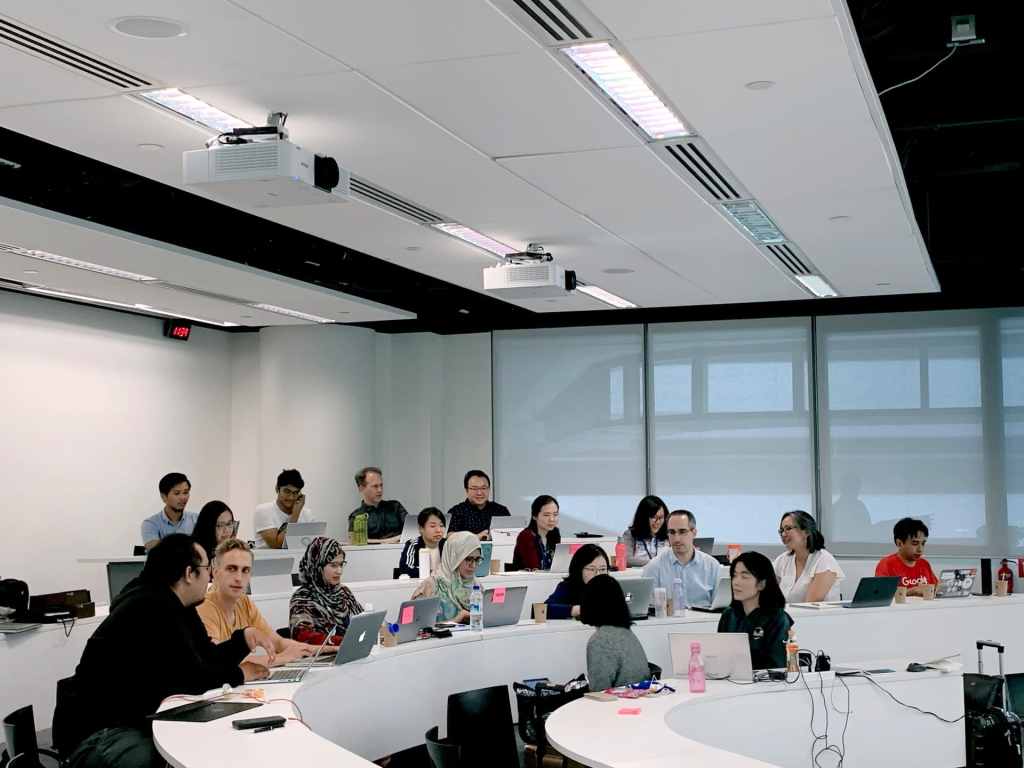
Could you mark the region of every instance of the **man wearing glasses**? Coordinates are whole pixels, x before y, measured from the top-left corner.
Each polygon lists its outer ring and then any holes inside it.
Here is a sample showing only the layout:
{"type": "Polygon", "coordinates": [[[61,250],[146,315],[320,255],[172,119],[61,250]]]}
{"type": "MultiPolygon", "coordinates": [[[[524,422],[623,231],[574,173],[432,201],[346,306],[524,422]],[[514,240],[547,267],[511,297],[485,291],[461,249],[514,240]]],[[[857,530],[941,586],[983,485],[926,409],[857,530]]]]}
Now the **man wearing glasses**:
{"type": "Polygon", "coordinates": [[[654,588],[665,588],[670,599],[673,597],[674,580],[681,579],[686,607],[710,607],[720,568],[719,563],[712,557],[695,548],[694,542],[697,532],[695,516],[687,510],[673,510],[668,517],[667,528],[669,547],[643,568],[643,576],[654,578],[654,588]]]}
{"type": "Polygon", "coordinates": [[[490,539],[491,520],[495,516],[509,516],[510,512],[506,507],[489,499],[490,489],[490,477],[482,470],[474,469],[467,472],[464,477],[464,486],[466,493],[466,500],[452,507],[448,512],[449,519],[448,532],[468,531],[474,533],[481,541],[490,539]]]}
{"type": "Polygon", "coordinates": [[[275,501],[262,504],[256,507],[254,519],[254,528],[257,535],[255,548],[265,548],[282,549],[287,547],[286,531],[289,523],[308,522],[316,521],[306,503],[306,499],[302,491],[305,482],[297,469],[285,469],[279,474],[275,486],[277,497],[275,501]]]}

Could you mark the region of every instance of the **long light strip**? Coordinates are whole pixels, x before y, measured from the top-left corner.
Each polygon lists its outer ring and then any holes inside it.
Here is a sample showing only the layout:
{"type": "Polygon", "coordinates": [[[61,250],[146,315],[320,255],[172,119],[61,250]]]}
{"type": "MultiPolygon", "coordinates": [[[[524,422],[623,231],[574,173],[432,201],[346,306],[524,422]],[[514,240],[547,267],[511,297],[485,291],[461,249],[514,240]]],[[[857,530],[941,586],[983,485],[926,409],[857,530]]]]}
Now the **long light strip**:
{"type": "Polygon", "coordinates": [[[108,276],[140,282],[150,282],[158,280],[158,278],[89,262],[43,251],[28,249],[3,243],[0,243],[0,251],[9,252],[17,255],[42,261],[101,274],[108,276]]]}
{"type": "Polygon", "coordinates": [[[822,277],[818,275],[795,275],[796,279],[809,291],[815,295],[822,298],[831,298],[838,297],[838,292],[822,277]]]}
{"type": "Polygon", "coordinates": [[[619,309],[638,308],[636,304],[594,285],[578,285],[576,290],[585,294],[597,300],[619,309]]]}
{"type": "Polygon", "coordinates": [[[639,126],[650,139],[657,140],[688,135],[690,131],[683,122],[657,95],[633,66],[608,42],[598,42],[566,47],[560,50],[584,72],[591,81],[599,88],[639,126]]]}
{"type": "Polygon", "coordinates": [[[142,92],[137,95],[147,101],[220,133],[228,132],[235,128],[252,127],[250,124],[203,101],[177,88],[167,88],[153,91],[142,92]]]}
{"type": "Polygon", "coordinates": [[[730,201],[721,203],[723,210],[737,225],[745,231],[756,241],[763,244],[774,244],[786,242],[786,238],[781,231],[770,218],[761,208],[757,202],[752,200],[730,201]]]}
{"type": "Polygon", "coordinates": [[[335,321],[331,319],[315,315],[270,304],[256,303],[247,305],[253,308],[289,317],[320,323],[334,323],[335,321]]]}
{"type": "Polygon", "coordinates": [[[239,327],[240,324],[228,321],[215,321],[204,318],[181,313],[163,310],[144,304],[135,304],[134,307],[141,310],[173,318],[187,319],[203,323],[226,327],[239,327]]]}
{"type": "Polygon", "coordinates": [[[513,248],[461,224],[453,222],[430,225],[437,230],[487,251],[497,257],[501,258],[517,252],[517,249],[513,248]]]}
{"type": "Polygon", "coordinates": [[[154,313],[164,316],[175,318],[187,319],[211,325],[226,327],[239,327],[238,323],[227,321],[218,321],[190,315],[158,309],[145,304],[122,302],[36,286],[25,286],[26,290],[39,294],[89,303],[154,313]]]}

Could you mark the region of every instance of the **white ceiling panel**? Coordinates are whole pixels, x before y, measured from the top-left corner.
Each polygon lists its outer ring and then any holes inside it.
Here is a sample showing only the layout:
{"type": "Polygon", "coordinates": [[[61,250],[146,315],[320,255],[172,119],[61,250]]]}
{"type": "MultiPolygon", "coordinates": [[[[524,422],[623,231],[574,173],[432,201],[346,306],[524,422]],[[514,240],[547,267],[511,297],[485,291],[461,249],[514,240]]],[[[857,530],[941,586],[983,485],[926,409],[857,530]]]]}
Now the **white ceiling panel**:
{"type": "Polygon", "coordinates": [[[619,121],[609,118],[605,108],[564,69],[540,49],[523,54],[467,60],[463,59],[410,65],[399,68],[375,69],[371,73],[376,81],[492,157],[500,156],[573,151],[638,144],[636,136],[619,121]]]}
{"type": "Polygon", "coordinates": [[[0,72],[6,73],[0,80],[0,107],[46,100],[88,98],[103,96],[113,92],[114,88],[57,66],[46,60],[0,44],[0,72]]]}
{"type": "Polygon", "coordinates": [[[234,0],[239,6],[244,7],[351,66],[361,70],[376,64],[396,65],[416,62],[478,57],[527,51],[535,45],[485,2],[478,0],[377,0],[371,2],[321,0],[296,6],[274,0],[234,0]]]}
{"type": "MultiPolygon", "coordinates": [[[[747,301],[777,300],[806,298],[807,294],[782,275],[743,237],[714,210],[671,173],[646,148],[627,148],[588,153],[503,160],[503,164],[618,234],[658,260],[719,297],[744,296],[747,301]],[[629,198],[630,205],[623,205],[624,198],[629,198]]],[[[680,303],[668,295],[665,305],[680,303]]]]}
{"type": "MultiPolygon", "coordinates": [[[[35,0],[5,0],[3,8],[5,14],[106,60],[171,86],[186,87],[206,83],[228,82],[276,74],[308,74],[341,69],[340,64],[225,0],[177,0],[172,4],[158,0],[106,0],[101,4],[63,0],[56,2],[39,2],[35,0]],[[186,36],[163,39],[142,39],[125,36],[109,28],[113,21],[124,16],[149,16],[172,19],[186,25],[186,36]]],[[[53,98],[41,92],[36,100],[41,101],[53,98]]],[[[287,6],[290,13],[296,13],[294,6],[287,6]]]]}
{"type": "Polygon", "coordinates": [[[704,31],[771,24],[801,19],[831,16],[833,12],[829,0],[721,0],[699,0],[688,2],[677,0],[646,0],[642,3],[631,3],[620,0],[584,0],[585,5],[595,13],[614,35],[622,39],[681,35],[704,31]]]}

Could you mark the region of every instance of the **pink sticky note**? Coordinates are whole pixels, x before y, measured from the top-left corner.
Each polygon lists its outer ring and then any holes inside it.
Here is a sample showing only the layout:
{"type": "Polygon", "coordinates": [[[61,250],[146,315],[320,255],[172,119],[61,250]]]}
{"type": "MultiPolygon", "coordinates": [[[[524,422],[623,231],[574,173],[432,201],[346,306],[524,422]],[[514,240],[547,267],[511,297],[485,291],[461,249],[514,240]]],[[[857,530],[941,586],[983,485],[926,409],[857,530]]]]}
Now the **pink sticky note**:
{"type": "Polygon", "coordinates": [[[400,624],[404,625],[413,623],[414,620],[415,606],[410,605],[404,607],[401,613],[400,620],[400,624]]]}
{"type": "Polygon", "coordinates": [[[505,602],[506,592],[506,587],[496,587],[493,592],[492,599],[492,604],[502,604],[505,602]]]}
{"type": "Polygon", "coordinates": [[[640,707],[623,707],[618,710],[617,714],[622,715],[638,715],[642,712],[640,707]]]}
{"type": "Polygon", "coordinates": [[[583,543],[571,543],[569,546],[570,555],[575,554],[581,547],[583,543]]]}

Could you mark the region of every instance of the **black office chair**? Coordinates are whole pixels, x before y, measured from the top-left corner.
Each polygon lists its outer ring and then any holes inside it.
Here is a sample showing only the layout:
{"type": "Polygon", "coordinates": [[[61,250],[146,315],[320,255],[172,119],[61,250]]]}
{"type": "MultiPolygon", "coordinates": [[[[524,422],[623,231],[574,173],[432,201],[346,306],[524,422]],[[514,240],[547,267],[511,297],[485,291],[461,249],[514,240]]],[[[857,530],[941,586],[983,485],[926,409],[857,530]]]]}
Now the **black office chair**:
{"type": "Polygon", "coordinates": [[[6,744],[6,754],[11,756],[6,768],[42,768],[39,755],[45,755],[60,766],[60,760],[58,754],[51,750],[39,748],[34,720],[33,709],[30,705],[16,710],[8,715],[3,720],[3,727],[6,744]]]}
{"type": "Polygon", "coordinates": [[[447,730],[449,742],[459,745],[461,752],[461,761],[466,765],[487,765],[491,768],[519,768],[519,757],[507,684],[452,694],[447,698],[447,730]]]}
{"type": "Polygon", "coordinates": [[[133,556],[146,556],[147,552],[144,545],[133,545],[133,556]]]}
{"type": "Polygon", "coordinates": [[[662,668],[658,665],[652,662],[648,662],[648,664],[650,675],[650,679],[655,680],[660,680],[663,672],[662,668]]]}
{"type": "Polygon", "coordinates": [[[398,580],[401,574],[401,569],[397,567],[396,567],[394,568],[393,569],[393,580],[398,580]]]}
{"type": "Polygon", "coordinates": [[[453,743],[448,739],[438,739],[438,732],[439,728],[435,726],[426,732],[425,737],[426,748],[433,768],[461,768],[461,749],[459,745],[453,743]]]}
{"type": "Polygon", "coordinates": [[[298,573],[291,573],[291,582],[293,587],[298,587],[301,583],[300,578],[298,573]]]}
{"type": "Polygon", "coordinates": [[[285,627],[281,628],[277,628],[276,633],[281,637],[285,639],[291,639],[291,634],[290,627],[285,627]]]}

